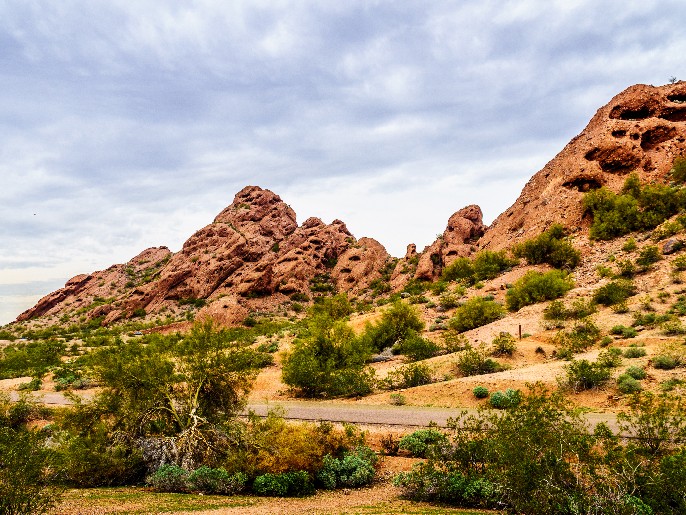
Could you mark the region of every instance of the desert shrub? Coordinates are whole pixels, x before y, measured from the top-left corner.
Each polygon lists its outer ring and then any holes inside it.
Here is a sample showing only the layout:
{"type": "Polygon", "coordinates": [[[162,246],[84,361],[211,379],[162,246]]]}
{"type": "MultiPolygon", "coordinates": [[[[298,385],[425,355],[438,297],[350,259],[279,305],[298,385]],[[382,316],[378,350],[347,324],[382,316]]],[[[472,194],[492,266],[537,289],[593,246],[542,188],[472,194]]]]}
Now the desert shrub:
{"type": "Polygon", "coordinates": [[[678,157],[673,161],[673,165],[671,171],[671,176],[672,180],[678,183],[682,183],[686,182],[686,158],[678,157]]]}
{"type": "Polygon", "coordinates": [[[283,358],[282,376],[284,383],[292,387],[301,395],[308,397],[365,395],[371,391],[373,383],[373,370],[365,364],[371,353],[368,342],[355,336],[351,328],[344,321],[335,321],[326,316],[316,316],[311,319],[306,333],[296,341],[292,351],[283,358]]]}
{"type": "Polygon", "coordinates": [[[0,422],[0,513],[11,515],[25,515],[42,514],[48,512],[60,498],[61,489],[51,486],[55,466],[54,455],[45,445],[45,434],[29,431],[24,428],[14,429],[0,422]]]}
{"type": "Polygon", "coordinates": [[[252,489],[254,493],[261,496],[287,497],[300,497],[314,493],[314,486],[308,473],[304,471],[294,471],[277,474],[268,473],[259,476],[254,479],[252,489]]]}
{"type": "Polygon", "coordinates": [[[388,389],[409,388],[429,384],[433,381],[432,376],[432,369],[427,364],[413,363],[398,368],[389,372],[385,378],[378,383],[381,388],[388,389]]]}
{"type": "Polygon", "coordinates": [[[621,393],[626,394],[631,394],[636,393],[642,391],[642,387],[639,381],[627,374],[621,374],[617,379],[617,388],[621,393]]]}
{"type": "Polygon", "coordinates": [[[491,393],[489,401],[490,405],[494,408],[501,409],[505,409],[513,407],[517,405],[521,402],[521,394],[519,390],[509,389],[509,388],[504,391],[498,391],[491,393]]]}
{"type": "Polygon", "coordinates": [[[653,312],[644,313],[636,312],[633,316],[633,321],[632,326],[636,327],[640,326],[651,327],[673,320],[673,316],[668,314],[657,314],[653,312]]]}
{"type": "Polygon", "coordinates": [[[517,348],[516,339],[510,333],[506,332],[500,332],[500,334],[493,340],[491,344],[492,348],[492,354],[495,356],[500,356],[505,355],[512,356],[517,348]]]}
{"type": "Polygon", "coordinates": [[[482,250],[475,255],[473,259],[463,257],[459,257],[444,269],[442,273],[442,279],[445,281],[453,281],[460,280],[469,285],[473,285],[477,282],[495,278],[504,271],[517,264],[517,261],[508,257],[505,251],[496,252],[487,250],[482,250]]]}
{"type": "Polygon", "coordinates": [[[686,271],[686,256],[682,255],[675,258],[672,262],[672,267],[677,271],[686,271]]]}
{"type": "Polygon", "coordinates": [[[575,249],[565,234],[565,228],[560,224],[554,224],[547,230],[537,237],[517,245],[513,249],[513,254],[517,257],[525,258],[528,264],[541,264],[546,263],[556,268],[570,270],[576,267],[580,261],[581,255],[579,251],[575,249]]]}
{"type": "Polygon", "coordinates": [[[421,429],[414,432],[401,438],[399,444],[399,448],[408,451],[412,456],[421,458],[426,457],[430,447],[447,441],[447,436],[438,430],[429,428],[430,429],[421,429]]]}
{"type": "Polygon", "coordinates": [[[424,324],[420,317],[416,308],[400,301],[396,301],[383,313],[379,322],[374,325],[368,324],[365,329],[364,333],[361,337],[367,346],[376,351],[380,351],[395,344],[404,342],[406,339],[415,337],[417,332],[423,330],[424,324]]]}
{"type": "Polygon", "coordinates": [[[248,479],[247,475],[241,472],[230,474],[223,468],[214,469],[206,466],[202,466],[189,474],[186,480],[189,490],[210,494],[234,495],[245,490],[248,479]]]}
{"type": "Polygon", "coordinates": [[[460,303],[458,294],[450,293],[447,292],[440,295],[438,303],[442,308],[447,309],[451,309],[457,307],[460,303]]]}
{"type": "Polygon", "coordinates": [[[572,329],[565,331],[561,331],[556,334],[554,341],[559,348],[558,355],[562,354],[559,350],[566,349],[571,353],[581,352],[587,349],[596,343],[600,338],[600,329],[589,319],[585,319],[577,322],[572,329]]]}
{"type": "Polygon", "coordinates": [[[406,337],[395,345],[392,348],[394,354],[400,354],[405,355],[410,361],[417,361],[427,359],[435,356],[439,349],[439,345],[431,340],[424,338],[413,332],[410,332],[406,337]]]}
{"type": "Polygon", "coordinates": [[[611,328],[610,333],[616,335],[620,336],[625,339],[633,338],[638,335],[637,331],[632,327],[628,327],[621,325],[616,325],[611,328]]]}
{"type": "Polygon", "coordinates": [[[633,347],[633,346],[624,350],[623,355],[626,358],[630,358],[630,359],[642,357],[646,355],[646,350],[642,347],[633,347]]]}
{"type": "Polygon", "coordinates": [[[469,376],[487,374],[496,372],[502,369],[501,365],[496,361],[487,357],[486,353],[483,348],[475,348],[471,346],[459,354],[454,366],[457,372],[463,376],[469,376]]]}
{"type": "Polygon", "coordinates": [[[549,320],[564,320],[585,318],[596,312],[597,308],[594,302],[590,299],[579,298],[573,301],[571,305],[567,307],[561,300],[553,300],[544,310],[544,319],[549,320]]]}
{"type": "Polygon", "coordinates": [[[518,310],[524,306],[547,300],[552,300],[562,296],[574,286],[568,274],[558,270],[553,270],[548,272],[543,273],[535,271],[529,271],[510,288],[507,290],[506,301],[508,309],[514,311],[518,310]]]}
{"type": "Polygon", "coordinates": [[[622,362],[622,353],[621,349],[617,348],[610,348],[600,352],[596,361],[599,366],[609,368],[615,368],[620,366],[622,362]]]}
{"type": "Polygon", "coordinates": [[[586,360],[574,360],[565,367],[566,373],[566,380],[565,385],[575,391],[590,390],[602,386],[610,380],[610,372],[608,368],[597,363],[593,363],[586,360]]]}
{"type": "Polygon", "coordinates": [[[317,475],[317,479],[326,489],[345,488],[353,488],[363,486],[372,482],[375,476],[375,465],[377,461],[377,457],[373,450],[368,447],[364,446],[345,453],[341,458],[336,458],[330,455],[325,456],[322,468],[317,475]]]}
{"type": "Polygon", "coordinates": [[[489,397],[489,391],[486,387],[482,386],[476,386],[472,391],[473,395],[478,399],[483,399],[489,397]]]}
{"type": "Polygon", "coordinates": [[[406,404],[406,398],[404,395],[397,393],[391,393],[389,396],[389,400],[390,404],[397,406],[401,406],[406,404]]]}
{"type": "Polygon", "coordinates": [[[617,268],[618,270],[616,275],[619,277],[629,279],[633,277],[636,273],[637,269],[635,264],[631,260],[627,259],[627,260],[616,261],[617,268]]]}
{"type": "Polygon", "coordinates": [[[647,375],[645,371],[642,367],[632,366],[631,366],[626,369],[625,374],[628,375],[633,378],[639,380],[645,379],[647,375]]]}
{"type": "Polygon", "coordinates": [[[166,464],[160,467],[146,478],[146,484],[158,492],[184,492],[188,490],[187,479],[190,473],[178,465],[166,464]]]}
{"type": "Polygon", "coordinates": [[[680,320],[676,319],[677,320],[670,320],[666,321],[661,324],[661,330],[662,334],[666,335],[671,336],[681,335],[686,333],[686,329],[680,320]]]}
{"type": "Polygon", "coordinates": [[[397,456],[399,449],[399,440],[395,434],[389,433],[381,437],[382,456],[397,456]]]}
{"type": "MultiPolygon", "coordinates": [[[[674,221],[667,221],[662,224],[658,227],[652,232],[651,237],[654,241],[659,241],[677,234],[684,229],[684,226],[677,220],[674,221]]],[[[676,245],[680,248],[680,243],[676,245]]]]}
{"type": "Polygon", "coordinates": [[[466,336],[451,328],[450,328],[442,332],[441,337],[443,347],[446,353],[454,353],[465,349],[469,344],[468,340],[466,336]]]}
{"type": "Polygon", "coordinates": [[[636,260],[636,262],[640,267],[646,268],[662,259],[660,252],[657,246],[650,245],[643,248],[639,254],[639,256],[636,260]]]}
{"type": "Polygon", "coordinates": [[[632,281],[624,279],[620,279],[608,283],[595,290],[593,295],[593,299],[596,303],[608,306],[616,305],[624,301],[630,297],[636,294],[636,288],[632,281]]]}
{"type": "Polygon", "coordinates": [[[420,501],[438,502],[466,507],[495,507],[497,498],[496,485],[481,477],[471,477],[459,472],[443,470],[433,463],[421,463],[414,466],[412,471],[401,473],[394,478],[394,485],[402,490],[405,497],[420,501]]]}
{"type": "Polygon", "coordinates": [[[655,356],[652,360],[652,364],[654,368],[664,370],[670,370],[675,368],[679,366],[680,362],[675,356],[662,354],[655,356]]]}
{"type": "Polygon", "coordinates": [[[626,252],[632,252],[636,250],[637,249],[637,245],[636,241],[633,237],[629,237],[622,247],[622,250],[626,252]]]}
{"type": "Polygon", "coordinates": [[[41,377],[45,374],[50,367],[59,365],[61,356],[65,354],[66,350],[66,345],[61,342],[48,340],[50,341],[32,341],[24,343],[15,343],[0,349],[0,379],[12,378],[24,376],[41,377]]]}
{"type": "Polygon", "coordinates": [[[593,219],[590,231],[590,237],[597,239],[611,239],[631,232],[652,229],[676,213],[684,204],[683,192],[678,188],[654,184],[641,186],[637,175],[633,174],[627,178],[620,194],[616,194],[604,187],[587,193],[583,202],[585,212],[590,213],[593,219]]]}
{"type": "Polygon", "coordinates": [[[462,332],[485,325],[501,318],[505,315],[505,310],[499,303],[479,297],[474,297],[465,302],[462,306],[458,307],[449,322],[449,326],[458,332],[462,332]]]}

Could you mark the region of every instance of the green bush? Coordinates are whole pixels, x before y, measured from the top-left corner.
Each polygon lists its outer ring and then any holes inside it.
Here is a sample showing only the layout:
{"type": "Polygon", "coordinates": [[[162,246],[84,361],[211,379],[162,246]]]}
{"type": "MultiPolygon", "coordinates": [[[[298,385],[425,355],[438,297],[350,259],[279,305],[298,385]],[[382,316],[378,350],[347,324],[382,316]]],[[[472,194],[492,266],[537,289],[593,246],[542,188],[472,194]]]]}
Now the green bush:
{"type": "Polygon", "coordinates": [[[469,285],[473,285],[480,281],[491,279],[496,277],[513,266],[517,264],[517,261],[509,258],[504,250],[497,252],[486,250],[482,250],[471,259],[464,257],[459,257],[443,270],[441,278],[445,281],[453,281],[460,280],[469,285]]]}
{"type": "Polygon", "coordinates": [[[645,348],[641,347],[633,347],[633,346],[626,349],[625,350],[623,354],[625,358],[630,358],[630,359],[642,357],[646,355],[646,351],[645,348]]]}
{"type": "Polygon", "coordinates": [[[541,264],[545,263],[549,264],[555,268],[570,270],[576,267],[581,259],[581,253],[573,247],[571,243],[565,234],[565,228],[560,224],[554,224],[547,230],[537,237],[517,245],[513,249],[513,254],[517,257],[524,258],[530,264],[541,264]]]}
{"type": "Polygon", "coordinates": [[[470,376],[486,374],[496,372],[502,369],[501,365],[496,361],[487,357],[486,352],[482,349],[477,349],[470,346],[459,354],[455,364],[455,368],[458,373],[463,376],[470,376]]]}
{"type": "Polygon", "coordinates": [[[261,496],[287,497],[300,497],[314,493],[314,486],[311,481],[308,473],[304,471],[294,471],[276,474],[266,473],[255,478],[252,489],[254,493],[261,496]]]}
{"type": "Polygon", "coordinates": [[[478,399],[483,399],[489,397],[489,391],[486,387],[482,386],[476,386],[472,391],[474,396],[478,399]]]}
{"type": "Polygon", "coordinates": [[[587,360],[573,360],[570,364],[565,367],[566,373],[566,385],[576,391],[588,390],[598,388],[608,382],[611,374],[608,368],[597,363],[592,363],[587,360]]]}
{"type": "Polygon", "coordinates": [[[510,288],[507,291],[506,300],[508,310],[516,311],[527,305],[554,299],[561,297],[573,287],[573,283],[568,274],[558,270],[554,270],[544,273],[533,271],[529,271],[510,288]]]}
{"type": "Polygon", "coordinates": [[[682,183],[686,182],[686,158],[680,157],[675,158],[671,172],[671,176],[672,180],[678,183],[682,183]]]}
{"type": "Polygon", "coordinates": [[[474,297],[465,302],[462,306],[458,307],[449,322],[449,326],[453,329],[459,332],[467,331],[490,323],[505,316],[505,310],[499,303],[479,297],[474,297]]]}
{"type": "Polygon", "coordinates": [[[189,472],[179,466],[171,464],[166,464],[161,466],[153,473],[146,478],[146,484],[158,492],[186,492],[188,488],[187,483],[189,472]]]}
{"type": "Polygon", "coordinates": [[[638,335],[637,331],[632,327],[628,327],[621,325],[616,325],[611,328],[610,332],[611,334],[618,335],[625,339],[633,338],[638,335]]]}
{"type": "Polygon", "coordinates": [[[554,300],[544,309],[544,319],[549,320],[564,320],[585,318],[596,312],[597,308],[594,302],[590,299],[578,298],[568,308],[561,300],[554,300]]]}
{"type": "Polygon", "coordinates": [[[414,466],[412,471],[401,473],[394,478],[393,484],[403,491],[404,496],[419,501],[437,502],[467,507],[495,507],[497,503],[497,486],[483,477],[469,477],[459,472],[440,470],[433,464],[422,463],[414,466]]]}
{"type": "Polygon", "coordinates": [[[520,390],[508,389],[506,390],[493,392],[490,396],[489,403],[494,408],[501,409],[505,409],[517,406],[521,401],[521,395],[520,390]]]}
{"type": "Polygon", "coordinates": [[[510,333],[506,332],[502,332],[491,342],[492,348],[492,354],[495,356],[500,356],[505,355],[512,356],[517,348],[516,339],[510,333]]]}
{"type": "Polygon", "coordinates": [[[628,374],[621,374],[617,379],[617,388],[621,393],[626,394],[630,394],[640,392],[642,389],[640,382],[636,379],[628,374]]]}
{"type": "Polygon", "coordinates": [[[675,356],[663,354],[655,356],[652,360],[653,367],[657,369],[666,370],[671,370],[679,366],[680,364],[679,360],[675,356]]]}
{"type": "Polygon", "coordinates": [[[608,306],[619,304],[636,294],[636,288],[632,281],[624,279],[620,279],[608,283],[595,290],[593,295],[593,299],[596,303],[608,306]]]}
{"type": "Polygon", "coordinates": [[[429,384],[433,381],[432,374],[432,369],[427,364],[419,363],[413,363],[398,368],[389,372],[385,378],[378,383],[381,388],[388,389],[409,388],[429,384]]]}
{"type": "Polygon", "coordinates": [[[622,353],[621,349],[617,348],[609,348],[600,353],[595,363],[599,366],[609,368],[616,368],[620,366],[622,362],[622,353]]]}
{"type": "Polygon", "coordinates": [[[636,262],[640,267],[646,268],[662,259],[660,252],[657,246],[645,246],[641,251],[638,258],[637,257],[636,262]]]}
{"type": "Polygon", "coordinates": [[[380,351],[386,348],[391,347],[397,343],[403,343],[406,339],[416,337],[418,332],[424,330],[424,324],[416,308],[400,301],[395,301],[391,305],[382,315],[381,320],[375,325],[368,324],[365,329],[364,333],[361,337],[365,345],[376,351],[380,351]]]}
{"type": "Polygon", "coordinates": [[[684,207],[684,193],[681,189],[664,185],[641,185],[637,175],[633,174],[627,178],[620,194],[616,194],[604,187],[587,193],[583,202],[585,212],[592,214],[593,220],[590,231],[591,238],[607,240],[627,234],[633,231],[642,231],[655,228],[684,207]]]}
{"type": "Polygon", "coordinates": [[[626,252],[632,252],[636,250],[637,249],[637,245],[636,241],[633,237],[629,237],[622,247],[622,250],[626,252]]]}
{"type": "Polygon", "coordinates": [[[447,438],[443,433],[435,429],[421,429],[401,438],[399,444],[399,448],[409,451],[412,456],[420,458],[426,457],[429,450],[432,446],[446,442],[447,438]]]}
{"type": "Polygon", "coordinates": [[[329,455],[325,456],[322,469],[318,472],[317,477],[319,481],[326,489],[345,488],[355,488],[369,484],[374,480],[375,474],[375,465],[377,461],[377,457],[373,450],[365,446],[357,448],[350,452],[346,452],[341,458],[336,458],[329,455]]]}
{"type": "Polygon", "coordinates": [[[647,375],[644,369],[642,367],[632,366],[631,366],[626,369],[625,374],[635,379],[640,380],[644,379],[648,376],[647,375]]]}
{"type": "Polygon", "coordinates": [[[247,475],[240,472],[230,475],[225,469],[221,468],[216,469],[205,466],[202,466],[192,472],[187,476],[186,481],[189,490],[210,494],[235,495],[245,490],[248,479],[247,475]]]}
{"type": "Polygon", "coordinates": [[[406,335],[405,339],[400,341],[392,347],[393,353],[405,355],[410,361],[417,361],[427,359],[435,356],[439,349],[439,345],[431,340],[423,338],[416,333],[412,332],[406,335]]]}
{"type": "Polygon", "coordinates": [[[596,343],[600,338],[600,329],[589,319],[585,319],[577,322],[571,330],[558,332],[554,341],[559,348],[558,355],[561,354],[561,350],[565,349],[570,353],[575,353],[584,351],[596,343]]]}

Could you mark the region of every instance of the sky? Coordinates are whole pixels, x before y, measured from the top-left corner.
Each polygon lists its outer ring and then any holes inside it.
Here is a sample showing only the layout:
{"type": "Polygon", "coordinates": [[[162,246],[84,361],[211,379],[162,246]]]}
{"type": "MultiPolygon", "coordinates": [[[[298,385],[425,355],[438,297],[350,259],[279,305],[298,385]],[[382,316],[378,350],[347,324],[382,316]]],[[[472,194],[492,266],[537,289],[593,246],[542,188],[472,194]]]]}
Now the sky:
{"type": "Polygon", "coordinates": [[[526,181],[581,131],[598,108],[633,83],[663,85],[673,77],[686,79],[686,1],[547,0],[367,1],[324,2],[317,0],[52,1],[6,0],[0,3],[0,324],[6,323],[73,276],[127,261],[145,248],[164,245],[176,252],[193,232],[210,223],[244,185],[256,185],[273,190],[296,211],[300,223],[314,215],[328,223],[341,218],[356,237],[371,236],[383,243],[392,255],[402,256],[411,241],[421,249],[443,231],[450,215],[467,204],[480,204],[488,224],[515,201],[526,181]]]}

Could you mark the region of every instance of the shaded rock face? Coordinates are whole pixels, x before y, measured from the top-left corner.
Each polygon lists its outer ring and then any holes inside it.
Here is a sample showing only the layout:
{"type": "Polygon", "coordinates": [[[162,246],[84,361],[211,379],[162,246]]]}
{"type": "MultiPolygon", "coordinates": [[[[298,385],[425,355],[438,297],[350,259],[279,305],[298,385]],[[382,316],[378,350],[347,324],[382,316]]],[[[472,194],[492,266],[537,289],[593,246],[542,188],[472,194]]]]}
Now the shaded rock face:
{"type": "Polygon", "coordinates": [[[653,181],[664,182],[675,158],[686,154],[686,82],[657,87],[642,85],[633,86],[616,96],[596,113],[584,130],[577,136],[552,160],[529,180],[515,203],[495,220],[479,243],[479,248],[501,249],[538,235],[554,222],[561,222],[573,231],[587,229],[591,221],[583,217],[582,202],[585,192],[604,186],[616,192],[620,190],[628,174],[635,171],[643,183],[653,181]]]}
{"type": "Polygon", "coordinates": [[[45,315],[73,315],[79,309],[91,318],[102,316],[106,324],[144,310],[148,314],[172,311],[188,299],[206,299],[206,304],[199,313],[229,325],[241,322],[253,308],[270,309],[287,300],[287,295],[300,292],[310,296],[313,281],[325,282],[340,291],[360,293],[375,279],[390,256],[378,242],[367,237],[357,241],[340,219],[327,224],[316,218],[310,218],[298,227],[295,212],[274,193],[255,186],[248,186],[238,193],[231,204],[220,213],[211,224],[198,231],[185,242],[181,250],[174,254],[165,248],[147,250],[126,264],[112,266],[108,270],[73,278],[61,289],[45,297],[35,306],[21,315],[19,321],[45,315]]]}

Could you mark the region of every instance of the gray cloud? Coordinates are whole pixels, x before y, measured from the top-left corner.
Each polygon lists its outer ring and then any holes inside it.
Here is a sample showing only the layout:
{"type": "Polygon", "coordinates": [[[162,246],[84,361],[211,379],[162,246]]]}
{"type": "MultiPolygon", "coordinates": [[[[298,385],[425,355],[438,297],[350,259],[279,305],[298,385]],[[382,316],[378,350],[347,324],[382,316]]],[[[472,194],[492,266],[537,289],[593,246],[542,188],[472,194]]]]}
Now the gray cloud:
{"type": "MultiPolygon", "coordinates": [[[[489,221],[511,204],[527,179],[579,132],[598,107],[632,83],[664,83],[671,75],[682,76],[686,42],[680,22],[686,13],[683,2],[594,1],[371,2],[167,2],[49,2],[37,1],[6,2],[0,8],[0,72],[4,91],[0,99],[0,275],[34,293],[29,283],[40,269],[41,280],[64,283],[68,276],[127,260],[147,246],[167,244],[174,250],[196,229],[210,222],[245,183],[272,188],[296,209],[301,220],[311,215],[344,219],[356,235],[374,235],[397,256],[411,240],[423,246],[442,230],[449,215],[467,203],[480,203],[489,221]]],[[[16,307],[21,289],[14,288],[0,303],[16,307]]]]}

